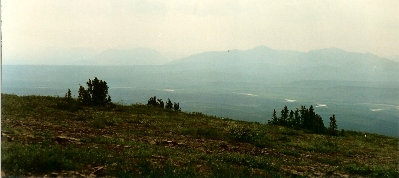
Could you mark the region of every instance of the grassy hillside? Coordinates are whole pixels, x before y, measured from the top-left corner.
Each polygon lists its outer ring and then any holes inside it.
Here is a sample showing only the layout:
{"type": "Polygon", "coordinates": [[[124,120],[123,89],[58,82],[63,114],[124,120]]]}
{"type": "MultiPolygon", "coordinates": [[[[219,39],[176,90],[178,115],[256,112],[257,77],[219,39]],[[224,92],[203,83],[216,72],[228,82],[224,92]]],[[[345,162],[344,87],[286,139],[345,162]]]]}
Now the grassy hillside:
{"type": "Polygon", "coordinates": [[[294,130],[282,127],[251,122],[236,121],[208,116],[198,113],[173,112],[143,105],[104,107],[64,107],[58,104],[62,99],[53,97],[2,95],[1,112],[2,142],[1,147],[2,175],[63,176],[147,176],[154,177],[165,176],[188,177],[226,177],[269,176],[273,175],[288,176],[298,175],[311,176],[380,176],[399,177],[399,150],[398,143],[399,139],[374,134],[346,131],[343,136],[337,137],[307,133],[302,130],[294,130]]]}

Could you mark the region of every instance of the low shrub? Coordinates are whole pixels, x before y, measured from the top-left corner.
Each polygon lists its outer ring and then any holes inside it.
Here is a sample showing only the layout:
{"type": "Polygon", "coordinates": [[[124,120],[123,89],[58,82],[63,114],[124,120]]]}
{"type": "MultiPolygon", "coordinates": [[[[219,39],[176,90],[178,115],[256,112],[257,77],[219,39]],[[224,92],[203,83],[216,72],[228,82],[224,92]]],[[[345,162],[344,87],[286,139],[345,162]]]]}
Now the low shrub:
{"type": "Polygon", "coordinates": [[[236,124],[229,126],[227,129],[229,133],[231,138],[234,140],[241,142],[247,142],[251,143],[254,138],[256,135],[251,128],[245,126],[239,125],[234,125],[236,124]]]}
{"type": "Polygon", "coordinates": [[[66,110],[72,112],[79,111],[77,110],[81,109],[81,107],[75,100],[71,100],[67,101],[66,100],[62,100],[62,101],[57,102],[56,107],[57,109],[66,110]]]}
{"type": "Polygon", "coordinates": [[[223,137],[223,135],[222,130],[221,130],[214,128],[208,127],[206,128],[190,128],[182,130],[181,133],[185,135],[190,135],[196,138],[203,138],[218,139],[222,139],[223,137]]]}
{"type": "Polygon", "coordinates": [[[25,172],[38,173],[44,173],[52,171],[69,170],[75,169],[75,165],[72,160],[69,159],[64,155],[63,150],[58,147],[44,148],[38,145],[31,145],[27,146],[23,145],[17,145],[3,149],[2,150],[2,169],[7,170],[9,175],[19,175],[25,172]]]}

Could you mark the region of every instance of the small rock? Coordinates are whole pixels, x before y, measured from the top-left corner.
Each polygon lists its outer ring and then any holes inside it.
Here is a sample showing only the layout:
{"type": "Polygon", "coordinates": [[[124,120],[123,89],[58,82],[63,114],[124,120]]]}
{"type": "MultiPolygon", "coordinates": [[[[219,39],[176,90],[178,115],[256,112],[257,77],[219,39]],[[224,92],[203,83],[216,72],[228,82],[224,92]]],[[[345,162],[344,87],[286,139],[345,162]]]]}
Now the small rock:
{"type": "Polygon", "coordinates": [[[151,155],[152,158],[161,159],[165,159],[165,157],[163,156],[155,155],[151,155]]]}
{"type": "Polygon", "coordinates": [[[99,167],[94,167],[94,171],[89,175],[93,174],[96,175],[101,175],[105,172],[103,172],[104,170],[104,166],[97,166],[99,167]]]}
{"type": "Polygon", "coordinates": [[[149,142],[151,145],[155,145],[156,143],[154,140],[150,140],[149,142]]]}
{"type": "Polygon", "coordinates": [[[81,144],[80,139],[75,138],[71,137],[63,136],[57,136],[56,139],[57,142],[60,143],[68,143],[81,144]]]}
{"type": "Polygon", "coordinates": [[[168,141],[163,141],[164,145],[165,144],[177,145],[178,144],[174,141],[166,140],[168,141]]]}

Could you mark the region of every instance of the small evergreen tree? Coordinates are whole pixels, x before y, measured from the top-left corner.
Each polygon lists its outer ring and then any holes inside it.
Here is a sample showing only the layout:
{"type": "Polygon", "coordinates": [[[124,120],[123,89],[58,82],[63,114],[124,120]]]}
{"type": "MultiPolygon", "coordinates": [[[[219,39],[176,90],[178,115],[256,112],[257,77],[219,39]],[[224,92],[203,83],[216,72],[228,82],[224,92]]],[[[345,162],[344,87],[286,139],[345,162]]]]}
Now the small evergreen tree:
{"type": "Polygon", "coordinates": [[[276,110],[274,108],[271,122],[269,120],[269,123],[273,124],[277,124],[278,122],[278,118],[276,114],[276,110]]]}
{"type": "Polygon", "coordinates": [[[289,125],[287,126],[293,128],[294,126],[294,111],[290,110],[290,111],[287,124],[289,125]]]}
{"type": "Polygon", "coordinates": [[[315,114],[313,120],[311,128],[311,130],[317,133],[325,133],[326,129],[326,127],[325,127],[321,116],[317,114],[315,114]]]}
{"type": "Polygon", "coordinates": [[[288,122],[288,111],[289,113],[287,106],[283,106],[285,107],[281,110],[281,115],[279,120],[278,123],[279,125],[283,125],[286,126],[288,122]]]}
{"type": "Polygon", "coordinates": [[[147,105],[156,106],[157,106],[157,101],[156,96],[153,96],[152,98],[151,96],[147,103],[147,105]]]}
{"type": "Polygon", "coordinates": [[[69,88],[66,94],[65,93],[65,98],[67,102],[70,102],[72,99],[71,91],[69,88]]]}
{"type": "Polygon", "coordinates": [[[83,105],[90,105],[91,103],[91,98],[89,92],[82,86],[80,86],[78,92],[78,102],[83,105]]]}
{"type": "Polygon", "coordinates": [[[176,111],[181,111],[181,109],[179,105],[180,104],[175,102],[173,106],[175,112],[176,111]]]}
{"type": "Polygon", "coordinates": [[[167,103],[166,101],[165,109],[172,110],[173,108],[173,104],[169,98],[168,97],[167,103]]]}
{"type": "Polygon", "coordinates": [[[328,131],[330,135],[338,135],[338,129],[336,121],[335,114],[334,114],[329,118],[330,120],[328,131]]]}
{"type": "Polygon", "coordinates": [[[301,124],[301,119],[299,111],[299,109],[297,108],[294,113],[294,125],[293,123],[294,127],[295,128],[300,128],[301,124]]]}
{"type": "Polygon", "coordinates": [[[159,106],[159,107],[164,109],[164,103],[162,99],[157,99],[158,103],[157,101],[157,106],[159,106]]]}
{"type": "Polygon", "coordinates": [[[307,106],[301,106],[301,109],[299,110],[300,114],[300,126],[301,128],[305,128],[305,117],[307,116],[308,110],[306,107],[307,106]]]}
{"type": "Polygon", "coordinates": [[[72,90],[68,89],[63,99],[57,102],[56,105],[57,108],[67,110],[72,112],[76,111],[80,109],[79,104],[79,103],[75,101],[72,97],[71,91],[72,90]]]}
{"type": "Polygon", "coordinates": [[[313,122],[315,119],[315,115],[314,110],[312,104],[309,109],[306,109],[304,106],[305,111],[303,117],[302,115],[303,121],[303,128],[310,130],[313,130],[313,122]]]}

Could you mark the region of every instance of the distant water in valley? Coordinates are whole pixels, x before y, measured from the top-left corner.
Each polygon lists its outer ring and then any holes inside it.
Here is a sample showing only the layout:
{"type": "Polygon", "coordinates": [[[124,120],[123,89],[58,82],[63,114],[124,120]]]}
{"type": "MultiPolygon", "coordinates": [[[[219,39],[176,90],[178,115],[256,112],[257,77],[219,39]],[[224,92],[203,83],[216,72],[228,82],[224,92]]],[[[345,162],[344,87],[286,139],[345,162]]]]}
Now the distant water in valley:
{"type": "Polygon", "coordinates": [[[211,76],[195,73],[187,73],[165,66],[116,66],[112,67],[98,66],[3,66],[2,77],[2,93],[24,95],[64,96],[68,88],[72,89],[72,93],[76,98],[79,85],[85,86],[86,81],[95,77],[107,81],[109,88],[109,92],[114,102],[122,104],[146,103],[151,96],[156,96],[165,100],[169,98],[174,102],[180,102],[183,111],[190,112],[201,112],[211,115],[235,119],[265,123],[271,116],[274,108],[278,113],[286,105],[293,110],[303,105],[315,107],[316,112],[321,114],[326,126],[328,126],[328,119],[332,114],[336,115],[339,128],[371,132],[393,136],[399,136],[398,128],[399,116],[399,87],[394,85],[377,85],[358,82],[353,87],[350,82],[330,81],[306,81],[306,84],[301,85],[301,81],[263,82],[247,82],[243,80],[234,80],[230,78],[221,81],[211,76]]]}

